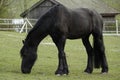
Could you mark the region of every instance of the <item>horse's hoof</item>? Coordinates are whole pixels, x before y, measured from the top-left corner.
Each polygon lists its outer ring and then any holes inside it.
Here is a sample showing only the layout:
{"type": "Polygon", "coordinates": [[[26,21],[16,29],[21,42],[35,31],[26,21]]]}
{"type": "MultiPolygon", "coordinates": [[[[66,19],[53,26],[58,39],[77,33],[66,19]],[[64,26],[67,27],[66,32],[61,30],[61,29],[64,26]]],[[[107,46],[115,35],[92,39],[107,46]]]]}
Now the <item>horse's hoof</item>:
{"type": "Polygon", "coordinates": [[[26,69],[22,69],[22,73],[25,74],[30,74],[32,72],[30,70],[26,69]]]}
{"type": "Polygon", "coordinates": [[[59,76],[57,77],[62,76],[67,76],[69,74],[56,74],[56,76],[59,76]]]}
{"type": "Polygon", "coordinates": [[[60,74],[54,74],[57,76],[63,76],[60,74]]]}
{"type": "Polygon", "coordinates": [[[69,74],[64,74],[62,75],[67,76],[69,74]]]}
{"type": "Polygon", "coordinates": [[[88,74],[91,74],[93,70],[86,69],[84,72],[88,74]]]}
{"type": "Polygon", "coordinates": [[[108,72],[103,72],[100,74],[108,74],[108,72]]]}
{"type": "Polygon", "coordinates": [[[82,73],[86,74],[90,74],[92,73],[84,72],[82,73]]]}
{"type": "Polygon", "coordinates": [[[64,76],[68,75],[69,71],[67,70],[57,70],[55,73],[56,76],[63,76],[66,75],[64,76]]]}

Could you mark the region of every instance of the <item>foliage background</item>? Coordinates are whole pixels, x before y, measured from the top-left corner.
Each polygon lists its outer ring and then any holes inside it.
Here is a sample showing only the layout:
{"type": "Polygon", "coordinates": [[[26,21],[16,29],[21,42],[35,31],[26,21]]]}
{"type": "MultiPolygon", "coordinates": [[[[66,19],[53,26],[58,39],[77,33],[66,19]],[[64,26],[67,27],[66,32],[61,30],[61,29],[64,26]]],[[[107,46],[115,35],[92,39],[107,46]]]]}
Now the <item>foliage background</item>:
{"type": "MultiPolygon", "coordinates": [[[[0,18],[20,18],[20,14],[34,4],[40,0],[0,0],[0,18]]],[[[114,8],[119,11],[120,11],[120,1],[118,0],[101,0],[107,4],[105,5],[108,5],[114,8]]]]}

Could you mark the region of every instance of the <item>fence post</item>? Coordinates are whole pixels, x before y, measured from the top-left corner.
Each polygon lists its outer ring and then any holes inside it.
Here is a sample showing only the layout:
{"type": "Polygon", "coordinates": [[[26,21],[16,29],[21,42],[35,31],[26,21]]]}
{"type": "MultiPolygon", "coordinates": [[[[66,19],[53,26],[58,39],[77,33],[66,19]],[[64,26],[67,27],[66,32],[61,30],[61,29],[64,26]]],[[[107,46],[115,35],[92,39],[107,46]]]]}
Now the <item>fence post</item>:
{"type": "Polygon", "coordinates": [[[26,28],[26,34],[28,32],[28,28],[26,27],[28,27],[27,22],[25,26],[26,28]]]}
{"type": "Polygon", "coordinates": [[[20,31],[20,33],[22,33],[24,29],[24,27],[25,27],[27,23],[25,21],[20,31]]]}
{"type": "Polygon", "coordinates": [[[116,34],[119,35],[118,25],[119,27],[118,23],[118,20],[116,20],[116,34]]]}
{"type": "Polygon", "coordinates": [[[25,27],[25,32],[28,33],[28,26],[29,24],[32,29],[33,27],[33,26],[27,18],[25,18],[24,21],[24,23],[20,31],[20,33],[22,33],[25,27]]]}

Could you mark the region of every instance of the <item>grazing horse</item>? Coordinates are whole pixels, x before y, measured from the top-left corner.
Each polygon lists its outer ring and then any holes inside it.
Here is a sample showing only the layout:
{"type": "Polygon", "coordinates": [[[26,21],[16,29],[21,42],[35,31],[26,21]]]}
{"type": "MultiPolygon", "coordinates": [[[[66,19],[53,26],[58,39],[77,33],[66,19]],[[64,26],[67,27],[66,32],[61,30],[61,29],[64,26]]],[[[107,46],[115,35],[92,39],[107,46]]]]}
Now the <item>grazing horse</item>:
{"type": "Polygon", "coordinates": [[[36,60],[37,56],[37,49],[40,42],[48,35],[50,35],[58,50],[58,56],[59,60],[58,67],[55,73],[57,75],[69,74],[68,66],[64,49],[66,41],[66,39],[72,39],[72,40],[81,38],[84,46],[85,46],[88,58],[87,62],[87,66],[84,72],[88,73],[92,73],[93,69],[93,67],[98,68],[102,68],[101,72],[103,73],[107,73],[108,71],[108,66],[105,54],[105,49],[103,39],[103,32],[102,34],[103,28],[103,23],[102,18],[96,11],[87,9],[85,8],[73,9],[75,10],[68,9],[64,6],[62,4],[58,4],[49,9],[44,15],[42,15],[36,23],[34,27],[28,34],[26,38],[23,42],[23,46],[20,52],[21,54],[22,59],[21,68],[22,72],[28,74],[26,73],[30,73],[33,66],[36,60]],[[93,35],[93,48],[91,45],[89,39],[90,35],[93,35]]]}

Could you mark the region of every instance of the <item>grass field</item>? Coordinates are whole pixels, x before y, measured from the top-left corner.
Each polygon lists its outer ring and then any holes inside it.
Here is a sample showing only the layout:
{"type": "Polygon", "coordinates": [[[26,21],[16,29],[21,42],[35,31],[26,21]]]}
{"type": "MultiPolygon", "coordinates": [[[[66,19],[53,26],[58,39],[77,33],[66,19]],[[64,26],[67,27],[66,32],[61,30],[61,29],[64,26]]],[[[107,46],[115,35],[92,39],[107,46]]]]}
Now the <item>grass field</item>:
{"type": "Polygon", "coordinates": [[[67,40],[66,48],[65,49],[67,56],[68,63],[70,72],[71,73],[67,76],[59,76],[59,77],[54,75],[54,71],[56,70],[57,66],[58,59],[57,58],[57,50],[54,44],[45,44],[48,43],[52,43],[50,37],[48,37],[44,39],[39,47],[38,52],[38,58],[32,70],[32,73],[30,74],[22,74],[20,68],[21,60],[19,52],[21,47],[22,47],[22,43],[21,40],[25,38],[26,34],[25,33],[19,34],[21,33],[12,32],[8,32],[0,31],[0,80],[120,80],[120,37],[116,36],[105,36],[104,38],[106,50],[106,53],[109,65],[109,73],[104,75],[102,74],[100,74],[100,69],[98,70],[94,69],[94,70],[93,74],[87,74],[83,73],[84,68],[85,70],[86,62],[86,53],[84,48],[81,42],[81,40],[77,40],[71,41],[72,40],[67,40]]]}

